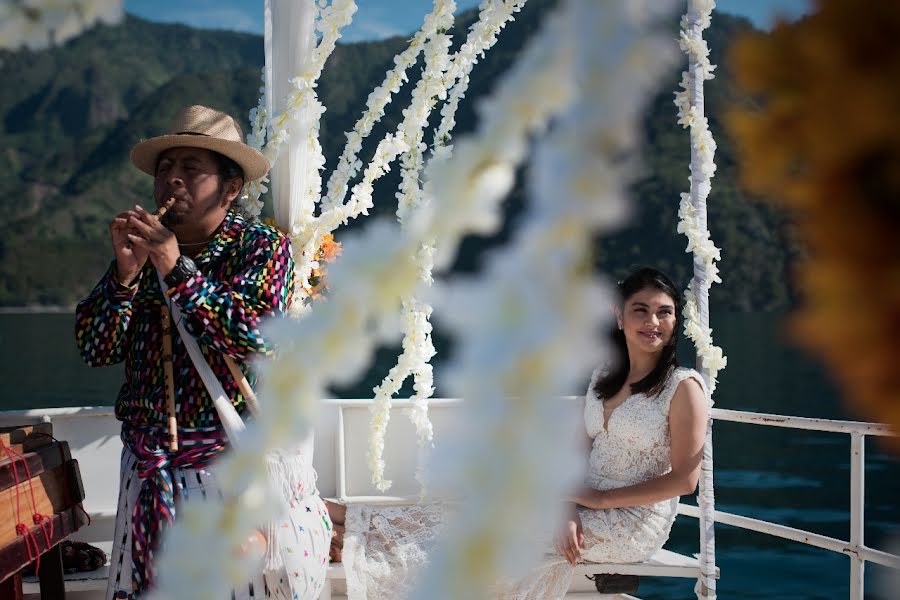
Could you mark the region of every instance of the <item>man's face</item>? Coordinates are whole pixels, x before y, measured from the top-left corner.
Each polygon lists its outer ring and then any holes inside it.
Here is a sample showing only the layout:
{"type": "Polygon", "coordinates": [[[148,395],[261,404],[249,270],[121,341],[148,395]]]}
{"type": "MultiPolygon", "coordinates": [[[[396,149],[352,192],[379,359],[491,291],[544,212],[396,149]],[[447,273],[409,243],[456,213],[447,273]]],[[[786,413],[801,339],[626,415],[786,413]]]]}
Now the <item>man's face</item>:
{"type": "Polygon", "coordinates": [[[154,197],[157,207],[162,206],[168,198],[175,197],[176,202],[168,211],[165,222],[172,227],[187,224],[209,224],[215,227],[223,220],[232,201],[239,191],[239,181],[223,185],[218,170],[218,165],[212,152],[208,150],[189,147],[178,147],[167,150],[160,154],[157,164],[154,187],[154,197]]]}

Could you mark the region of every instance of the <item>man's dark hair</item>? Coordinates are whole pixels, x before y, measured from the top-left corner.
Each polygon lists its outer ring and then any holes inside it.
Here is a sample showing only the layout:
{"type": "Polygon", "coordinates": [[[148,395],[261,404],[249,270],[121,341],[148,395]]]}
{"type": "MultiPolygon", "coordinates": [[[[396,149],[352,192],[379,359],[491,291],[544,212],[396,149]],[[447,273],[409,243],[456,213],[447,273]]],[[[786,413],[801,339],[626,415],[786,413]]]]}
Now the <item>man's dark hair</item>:
{"type": "Polygon", "coordinates": [[[218,167],[219,174],[222,184],[235,178],[240,178],[243,184],[247,182],[243,170],[238,163],[223,154],[213,151],[211,151],[218,167]]]}

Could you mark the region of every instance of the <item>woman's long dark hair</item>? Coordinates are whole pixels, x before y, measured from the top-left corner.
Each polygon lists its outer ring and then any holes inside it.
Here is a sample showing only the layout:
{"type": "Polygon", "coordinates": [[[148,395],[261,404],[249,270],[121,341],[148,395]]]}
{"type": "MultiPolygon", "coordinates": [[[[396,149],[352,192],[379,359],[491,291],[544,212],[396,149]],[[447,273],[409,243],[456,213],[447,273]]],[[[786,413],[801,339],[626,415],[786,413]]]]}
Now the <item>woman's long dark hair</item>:
{"type": "MultiPolygon", "coordinates": [[[[674,303],[674,313],[676,321],[672,336],[663,348],[657,365],[647,376],[631,385],[631,394],[644,393],[648,396],[655,396],[662,392],[669,377],[678,365],[676,351],[680,321],[681,298],[674,283],[663,273],[651,267],[643,267],[632,273],[618,285],[620,308],[624,311],[624,306],[628,299],[639,291],[649,288],[661,291],[670,296],[674,303]]],[[[598,380],[593,389],[594,393],[601,399],[607,399],[619,392],[626,383],[630,368],[630,364],[624,331],[614,325],[610,335],[613,348],[613,358],[608,372],[598,380]]]]}

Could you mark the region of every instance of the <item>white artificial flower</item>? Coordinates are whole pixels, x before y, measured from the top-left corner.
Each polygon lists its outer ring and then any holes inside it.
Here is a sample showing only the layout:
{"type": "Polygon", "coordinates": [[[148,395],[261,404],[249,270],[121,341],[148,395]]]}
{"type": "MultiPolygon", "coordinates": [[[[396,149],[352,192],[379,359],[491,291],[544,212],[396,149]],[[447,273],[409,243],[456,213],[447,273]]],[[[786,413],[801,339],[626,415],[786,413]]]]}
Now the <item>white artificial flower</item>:
{"type": "MultiPolygon", "coordinates": [[[[715,67],[709,62],[709,48],[701,33],[709,26],[711,12],[715,4],[712,0],[690,0],[688,13],[682,17],[679,45],[696,67],[696,73],[689,68],[682,75],[680,89],[675,95],[679,125],[689,128],[692,155],[690,192],[681,194],[677,232],[685,234],[688,240],[686,251],[691,252],[699,263],[704,278],[699,289],[691,282],[685,294],[686,304],[683,312],[685,333],[694,343],[703,368],[710,382],[710,395],[715,390],[717,372],[726,367],[727,361],[720,348],[713,345],[712,331],[701,323],[696,302],[697,297],[707,297],[710,286],[715,282],[721,283],[717,263],[721,258],[720,249],[714,245],[698,207],[704,206],[711,189],[711,178],[715,175],[716,166],[713,159],[716,149],[716,143],[709,129],[708,120],[692,102],[697,76],[705,80],[712,79],[715,67]],[[694,173],[694,159],[699,171],[694,173]]],[[[702,103],[702,85],[699,89],[698,103],[702,103]]]]}

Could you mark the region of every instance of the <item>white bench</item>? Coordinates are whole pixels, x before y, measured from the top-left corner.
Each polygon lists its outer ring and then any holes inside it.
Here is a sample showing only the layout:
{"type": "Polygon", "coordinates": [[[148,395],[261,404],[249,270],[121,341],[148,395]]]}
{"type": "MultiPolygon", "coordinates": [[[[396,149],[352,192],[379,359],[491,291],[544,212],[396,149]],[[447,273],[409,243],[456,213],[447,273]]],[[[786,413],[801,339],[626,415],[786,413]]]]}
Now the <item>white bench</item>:
{"type": "MultiPolygon", "coordinates": [[[[393,481],[392,496],[384,496],[372,485],[366,459],[369,423],[369,400],[325,400],[316,425],[315,458],[320,494],[348,503],[411,504],[418,498],[419,486],[414,477],[418,454],[414,427],[403,412],[407,402],[397,402],[392,410],[388,437],[385,448],[386,478],[393,481]]],[[[119,425],[110,407],[50,409],[0,413],[0,425],[23,424],[48,418],[53,424],[55,437],[68,441],[74,457],[78,459],[86,494],[84,507],[92,516],[92,524],[79,530],[73,538],[99,546],[109,553],[114,528],[120,452],[119,425]]],[[[630,564],[582,564],[576,568],[568,598],[630,598],[626,595],[601,595],[585,576],[601,573],[647,576],[698,578],[700,571],[698,559],[663,550],[644,563],[630,564]]],[[[105,589],[108,570],[107,566],[92,573],[66,574],[67,599],[74,600],[101,598],[105,589]]],[[[435,399],[430,404],[430,414],[434,427],[436,444],[451,435],[459,401],[435,399]]],[[[321,597],[325,600],[346,597],[345,572],[340,563],[329,566],[327,586],[321,597]]],[[[37,579],[26,579],[23,586],[26,598],[39,598],[37,579]]]]}

